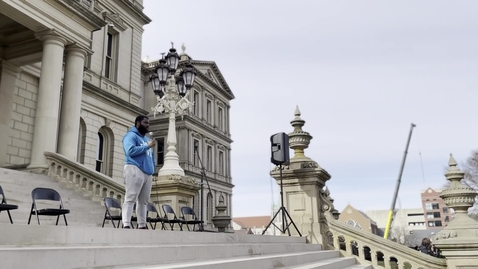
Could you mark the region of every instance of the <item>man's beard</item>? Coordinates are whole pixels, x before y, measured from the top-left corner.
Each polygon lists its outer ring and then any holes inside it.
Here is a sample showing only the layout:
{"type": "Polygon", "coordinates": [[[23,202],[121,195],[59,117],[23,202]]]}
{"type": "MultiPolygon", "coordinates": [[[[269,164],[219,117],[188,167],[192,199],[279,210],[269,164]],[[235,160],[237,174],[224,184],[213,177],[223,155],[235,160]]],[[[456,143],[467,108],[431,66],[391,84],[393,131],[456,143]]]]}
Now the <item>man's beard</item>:
{"type": "Polygon", "coordinates": [[[141,125],[138,127],[138,129],[139,133],[143,135],[145,135],[148,131],[148,130],[145,126],[141,125]]]}

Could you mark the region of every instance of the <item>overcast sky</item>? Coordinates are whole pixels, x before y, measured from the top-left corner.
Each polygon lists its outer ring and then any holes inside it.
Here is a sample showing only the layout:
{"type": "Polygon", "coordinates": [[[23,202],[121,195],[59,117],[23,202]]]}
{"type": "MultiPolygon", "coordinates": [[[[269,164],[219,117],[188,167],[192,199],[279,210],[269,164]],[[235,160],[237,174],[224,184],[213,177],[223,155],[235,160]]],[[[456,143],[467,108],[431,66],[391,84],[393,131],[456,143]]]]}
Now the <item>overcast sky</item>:
{"type": "Polygon", "coordinates": [[[335,206],[340,212],[348,203],[360,210],[389,210],[411,123],[418,125],[413,133],[401,185],[397,207],[408,208],[421,207],[420,191],[428,187],[441,188],[445,182],[444,172],[451,152],[459,163],[464,162],[472,150],[478,148],[477,118],[478,112],[478,15],[478,1],[442,1],[438,0],[406,1],[318,1],[243,0],[239,1],[210,0],[194,1],[183,0],[169,1],[144,0],[145,13],[154,21],[145,27],[142,56],[154,60],[169,49],[171,40],[179,47],[185,42],[187,52],[193,59],[215,61],[236,97],[231,103],[232,160],[233,194],[233,217],[267,215],[271,214],[271,202],[279,200],[277,184],[270,177],[270,135],[279,132],[292,132],[290,122],[294,117],[295,106],[298,105],[306,122],[304,129],[313,136],[310,147],[304,152],[332,175],[327,184],[335,201],[335,206]]]}

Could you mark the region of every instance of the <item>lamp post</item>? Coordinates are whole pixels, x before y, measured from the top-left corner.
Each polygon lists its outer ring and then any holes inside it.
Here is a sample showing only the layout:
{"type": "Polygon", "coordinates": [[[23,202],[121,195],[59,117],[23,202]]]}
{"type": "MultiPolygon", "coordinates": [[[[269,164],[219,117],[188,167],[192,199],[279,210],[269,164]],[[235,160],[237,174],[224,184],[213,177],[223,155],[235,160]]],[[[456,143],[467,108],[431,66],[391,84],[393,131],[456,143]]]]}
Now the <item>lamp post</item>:
{"type": "Polygon", "coordinates": [[[175,120],[177,114],[182,116],[187,113],[192,111],[193,103],[188,100],[189,91],[192,87],[197,73],[189,62],[178,74],[180,75],[176,76],[180,58],[173,46],[166,57],[163,56],[150,79],[153,89],[157,99],[157,104],[152,109],[154,117],[158,114],[169,113],[169,123],[167,139],[167,152],[164,158],[164,166],[158,171],[158,176],[167,175],[176,175],[185,176],[184,171],[179,165],[179,157],[176,151],[176,131],[175,120]]]}

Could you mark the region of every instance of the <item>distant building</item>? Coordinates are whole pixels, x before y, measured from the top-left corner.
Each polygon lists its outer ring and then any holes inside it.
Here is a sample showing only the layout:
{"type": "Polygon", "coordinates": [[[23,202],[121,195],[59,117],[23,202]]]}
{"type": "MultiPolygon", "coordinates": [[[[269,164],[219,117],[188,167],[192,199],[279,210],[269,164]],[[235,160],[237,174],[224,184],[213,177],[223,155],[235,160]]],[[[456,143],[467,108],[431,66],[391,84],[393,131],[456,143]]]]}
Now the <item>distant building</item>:
{"type": "MultiPolygon", "coordinates": [[[[271,221],[271,216],[255,216],[251,217],[240,217],[232,219],[232,225],[235,232],[236,233],[261,235],[264,230],[271,221]]],[[[271,225],[266,232],[267,235],[279,235],[281,232],[277,232],[275,226],[271,225]]]]}
{"type": "Polygon", "coordinates": [[[369,217],[368,215],[363,212],[356,209],[349,204],[344,209],[341,213],[338,220],[356,228],[378,235],[379,233],[376,222],[369,217]]]}
{"type": "MultiPolygon", "coordinates": [[[[392,225],[394,227],[409,227],[408,230],[422,230],[426,229],[425,221],[424,217],[423,208],[416,208],[414,209],[400,209],[395,211],[395,216],[392,225]]],[[[388,219],[389,210],[375,210],[371,211],[366,211],[366,214],[376,222],[379,229],[385,230],[388,219]]]]}
{"type": "Polygon", "coordinates": [[[439,189],[433,189],[429,187],[428,189],[421,191],[421,196],[425,222],[428,229],[435,229],[440,230],[447,226],[450,221],[454,218],[454,213],[445,205],[444,200],[440,196],[443,190],[439,189]]]}

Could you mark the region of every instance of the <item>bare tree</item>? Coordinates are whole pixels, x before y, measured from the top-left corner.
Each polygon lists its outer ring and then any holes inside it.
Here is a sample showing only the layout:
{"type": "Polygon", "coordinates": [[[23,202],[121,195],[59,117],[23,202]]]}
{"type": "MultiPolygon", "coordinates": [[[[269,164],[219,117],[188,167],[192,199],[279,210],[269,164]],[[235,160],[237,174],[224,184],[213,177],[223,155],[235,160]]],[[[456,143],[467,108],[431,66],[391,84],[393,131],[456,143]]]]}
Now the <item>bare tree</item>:
{"type": "Polygon", "coordinates": [[[420,245],[421,241],[422,238],[420,238],[411,231],[410,227],[402,225],[398,225],[391,228],[391,234],[390,238],[394,241],[401,244],[409,247],[418,246],[420,245]]]}
{"type": "MultiPolygon", "coordinates": [[[[466,185],[471,188],[477,192],[478,192],[478,150],[471,151],[471,155],[467,160],[462,166],[462,169],[465,174],[463,181],[462,179],[462,184],[466,185]]],[[[468,212],[470,216],[476,219],[478,219],[478,200],[476,197],[474,206],[470,208],[468,212]]]]}

